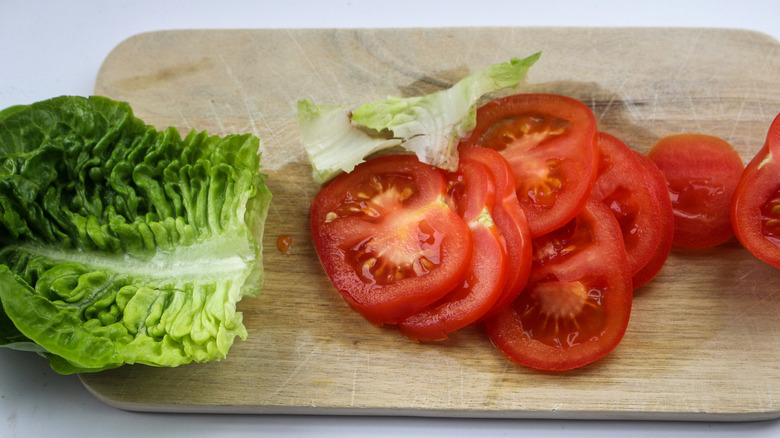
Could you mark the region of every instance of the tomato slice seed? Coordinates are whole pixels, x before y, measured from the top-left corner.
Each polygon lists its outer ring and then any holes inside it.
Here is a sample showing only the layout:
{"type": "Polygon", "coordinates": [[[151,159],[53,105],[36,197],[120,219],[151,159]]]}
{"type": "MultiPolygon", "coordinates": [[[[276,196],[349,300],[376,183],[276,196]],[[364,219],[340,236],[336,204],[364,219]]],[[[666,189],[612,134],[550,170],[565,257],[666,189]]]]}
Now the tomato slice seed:
{"type": "Polygon", "coordinates": [[[776,245],[780,246],[780,190],[778,190],[764,205],[761,210],[761,215],[762,229],[765,237],[776,245]]]}
{"type": "Polygon", "coordinates": [[[535,255],[528,286],[514,301],[495,316],[486,321],[485,326],[494,344],[510,358],[522,365],[545,370],[566,370],[583,366],[604,357],[617,346],[627,328],[632,302],[632,289],[631,271],[618,224],[608,207],[599,201],[591,199],[582,212],[564,227],[550,234],[534,239],[535,255]]]}

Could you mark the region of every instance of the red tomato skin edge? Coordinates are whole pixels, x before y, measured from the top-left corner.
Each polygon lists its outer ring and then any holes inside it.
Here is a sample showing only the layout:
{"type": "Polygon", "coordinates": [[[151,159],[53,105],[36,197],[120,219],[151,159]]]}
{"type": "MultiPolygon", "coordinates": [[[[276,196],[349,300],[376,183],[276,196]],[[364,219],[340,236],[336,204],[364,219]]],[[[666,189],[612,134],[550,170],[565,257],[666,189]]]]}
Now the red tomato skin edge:
{"type": "Polygon", "coordinates": [[[472,227],[474,248],[472,254],[473,275],[481,281],[469,289],[457,286],[438,302],[398,323],[398,329],[401,334],[416,342],[447,340],[450,334],[476,322],[492,307],[498,298],[506,282],[507,262],[506,254],[500,233],[495,226],[478,225],[472,227]]]}
{"type": "Polygon", "coordinates": [[[655,252],[649,261],[637,272],[633,276],[633,287],[636,289],[650,282],[660,271],[663,267],[671,251],[674,232],[674,215],[671,202],[663,174],[653,162],[643,154],[637,151],[634,151],[640,162],[645,168],[646,178],[649,186],[659,200],[659,205],[661,209],[661,222],[659,226],[661,230],[661,238],[655,252]]]}
{"type": "Polygon", "coordinates": [[[562,118],[577,122],[578,130],[574,138],[567,140],[571,144],[584,144],[590,138],[590,143],[582,159],[582,168],[587,172],[575,176],[578,182],[577,191],[569,190],[565,202],[559,199],[554,208],[541,215],[534,211],[535,207],[531,204],[524,206],[532,238],[552,231],[565,224],[581,210],[587,201],[597,173],[598,151],[596,145],[597,123],[594,114],[590,108],[581,101],[564,95],[539,93],[535,94],[518,94],[492,100],[477,110],[477,126],[470,135],[461,142],[461,146],[480,146],[480,138],[488,128],[497,122],[513,115],[508,112],[503,114],[503,107],[509,107],[521,114],[541,111],[562,118]],[[567,205],[563,210],[560,205],[567,205]]]}
{"type": "MultiPolygon", "coordinates": [[[[338,272],[338,265],[334,264],[326,254],[330,252],[341,252],[335,245],[317,245],[317,252],[321,263],[332,283],[347,304],[374,325],[379,326],[390,324],[396,324],[402,320],[432,304],[456,287],[460,280],[460,274],[448,277],[434,285],[429,285],[423,294],[411,294],[380,302],[373,302],[369,300],[356,298],[355,292],[363,292],[371,288],[359,282],[355,279],[346,278],[338,272]]],[[[472,254],[472,248],[471,235],[458,233],[460,237],[452,239],[457,241],[455,251],[450,251],[448,246],[443,245],[442,252],[442,259],[456,257],[464,261],[453,270],[461,273],[467,266],[472,254]]],[[[465,231],[469,229],[459,216],[450,210],[444,210],[438,218],[444,221],[451,221],[462,226],[465,231]]]]}
{"type": "MultiPolygon", "coordinates": [[[[334,210],[333,192],[342,192],[351,175],[356,173],[357,168],[352,173],[340,175],[323,187],[313,201],[310,210],[310,228],[319,260],[331,282],[346,302],[366,319],[375,325],[394,324],[438,300],[457,285],[470,260],[472,251],[471,234],[466,224],[455,212],[445,205],[432,215],[432,220],[451,227],[454,235],[446,240],[447,244],[442,244],[442,259],[452,258],[458,261],[449,267],[448,274],[436,281],[417,280],[411,285],[409,294],[393,294],[392,297],[376,301],[378,294],[372,294],[372,288],[356,278],[354,270],[339,263],[338,255],[344,253],[339,247],[339,242],[329,238],[322,231],[322,222],[326,212],[334,210]],[[363,294],[362,298],[354,294],[363,294]]],[[[412,156],[385,156],[385,160],[395,163],[397,171],[410,171],[417,176],[421,173],[429,170],[436,173],[437,177],[422,181],[418,186],[424,185],[426,193],[437,199],[445,193],[445,183],[443,172],[437,169],[419,167],[419,162],[412,156]]],[[[373,169],[377,161],[362,163],[364,168],[373,169]]],[[[413,205],[419,207],[419,202],[413,205]]]]}
{"type": "Polygon", "coordinates": [[[607,345],[600,348],[589,345],[585,357],[567,357],[563,350],[543,344],[537,340],[530,341],[526,339],[520,319],[513,305],[506,306],[502,311],[485,322],[485,327],[493,344],[510,359],[524,366],[542,371],[567,371],[585,366],[604,358],[616,348],[624,336],[628,327],[633,299],[630,269],[618,223],[611,211],[601,203],[595,201],[587,203],[585,209],[602,210],[598,215],[604,222],[611,223],[615,231],[610,238],[610,243],[618,252],[614,260],[604,261],[605,265],[619,266],[616,271],[621,273],[614,280],[620,294],[617,301],[621,304],[622,311],[618,318],[617,325],[611,327],[610,336],[607,345]],[[531,358],[522,350],[532,349],[531,358]]]}
{"type": "MultiPolygon", "coordinates": [[[[388,310],[384,307],[379,307],[373,303],[367,305],[363,302],[356,300],[348,290],[339,290],[344,300],[356,311],[375,326],[394,325],[414,314],[421,311],[443,297],[458,285],[461,276],[453,276],[441,282],[435,287],[429,290],[425,297],[415,296],[408,296],[397,299],[391,304],[392,308],[388,310]]],[[[470,234],[464,243],[469,246],[468,255],[463,258],[468,261],[472,255],[470,234]]],[[[442,258],[451,257],[445,249],[442,258]]],[[[458,270],[463,271],[467,266],[465,262],[458,270]]],[[[456,214],[456,218],[460,219],[456,214]]]]}
{"type": "Polygon", "coordinates": [[[494,221],[502,233],[510,266],[508,270],[505,291],[492,308],[484,315],[483,319],[496,314],[521,293],[526,284],[531,269],[532,255],[532,238],[526,215],[519,203],[514,188],[514,177],[511,167],[506,159],[495,150],[477,146],[461,146],[459,150],[461,159],[477,161],[487,166],[491,172],[496,186],[496,198],[492,214],[494,221]]]}
{"type": "Polygon", "coordinates": [[[765,143],[769,148],[774,157],[780,156],[780,114],[778,114],[771,124],[768,132],[766,141],[765,143]]]}
{"type": "Polygon", "coordinates": [[[766,201],[780,190],[780,165],[772,151],[773,144],[775,150],[780,149],[780,114],[771,126],[767,142],[746,167],[738,185],[733,198],[730,212],[732,224],[735,234],[742,245],[750,252],[760,260],[780,270],[780,247],[763,237],[761,208],[766,201]]]}
{"type": "Polygon", "coordinates": [[[620,199],[628,198],[628,203],[637,209],[631,225],[634,236],[624,230],[624,241],[633,273],[637,273],[651,260],[661,242],[664,229],[660,226],[667,226],[661,219],[662,212],[660,202],[649,180],[648,167],[640,161],[638,155],[621,140],[610,134],[601,131],[597,134],[599,154],[599,171],[590,196],[610,205],[609,199],[619,188],[631,195],[618,195],[620,199]]]}
{"type": "Polygon", "coordinates": [[[485,220],[485,214],[492,215],[496,199],[496,187],[492,171],[489,166],[479,161],[461,158],[456,172],[448,174],[450,192],[449,197],[454,209],[468,225],[472,235],[472,255],[469,266],[460,284],[438,301],[398,323],[398,328],[401,334],[415,341],[437,341],[447,339],[448,334],[475,322],[493,305],[502,292],[506,281],[507,269],[507,256],[503,238],[496,224],[485,220]]]}

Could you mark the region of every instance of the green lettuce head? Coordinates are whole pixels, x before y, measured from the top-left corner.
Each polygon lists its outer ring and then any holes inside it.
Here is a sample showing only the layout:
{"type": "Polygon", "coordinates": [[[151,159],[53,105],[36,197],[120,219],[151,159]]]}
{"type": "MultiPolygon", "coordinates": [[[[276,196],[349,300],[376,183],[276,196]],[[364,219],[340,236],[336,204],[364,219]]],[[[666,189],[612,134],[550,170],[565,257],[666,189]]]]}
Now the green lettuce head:
{"type": "Polygon", "coordinates": [[[243,339],[248,335],[235,305],[245,296],[256,296],[262,283],[261,249],[263,226],[271,197],[260,171],[259,139],[251,135],[211,136],[193,131],[183,138],[174,127],[159,131],[135,117],[129,105],[102,97],[64,96],[28,105],[14,106],[0,112],[0,346],[35,351],[47,357],[55,371],[65,373],[96,371],[136,363],[162,367],[223,359],[237,336],[243,339]]]}

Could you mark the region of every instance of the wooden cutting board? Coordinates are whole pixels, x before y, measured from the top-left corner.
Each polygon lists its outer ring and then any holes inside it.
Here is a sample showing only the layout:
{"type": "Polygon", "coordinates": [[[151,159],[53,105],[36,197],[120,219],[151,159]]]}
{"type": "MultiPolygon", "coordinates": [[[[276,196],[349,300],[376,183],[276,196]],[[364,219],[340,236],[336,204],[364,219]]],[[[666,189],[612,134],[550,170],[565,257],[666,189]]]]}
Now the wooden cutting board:
{"type": "Polygon", "coordinates": [[[656,280],[637,291],[629,329],[621,345],[605,359],[584,368],[554,375],[516,366],[493,347],[480,328],[465,329],[441,344],[413,344],[392,328],[375,328],[347,307],[323,274],[309,237],[308,205],[317,190],[296,132],[295,103],[305,97],[317,103],[356,104],[386,97],[416,95],[444,88],[478,68],[543,51],[519,91],[567,94],[583,101],[594,110],[600,129],[617,136],[644,153],[662,136],[687,131],[709,133],[730,140],[747,162],[764,142],[769,123],[780,110],[780,45],[767,35],[741,30],[641,28],[437,28],[433,29],[215,30],[169,31],[140,34],[125,41],[109,54],[97,77],[95,93],[130,102],[139,117],[159,127],[206,130],[213,134],[252,132],[263,139],[263,160],[274,199],[267,222],[264,253],[267,278],[262,296],[239,303],[250,336],[246,341],[237,340],[226,360],[216,363],[196,364],[170,369],[130,366],[80,377],[88,389],[104,402],[121,409],[149,411],[548,418],[753,420],[780,417],[780,271],[758,261],[733,241],[711,250],[674,251],[656,280]],[[275,247],[278,236],[292,236],[292,254],[283,254],[275,247]]]}

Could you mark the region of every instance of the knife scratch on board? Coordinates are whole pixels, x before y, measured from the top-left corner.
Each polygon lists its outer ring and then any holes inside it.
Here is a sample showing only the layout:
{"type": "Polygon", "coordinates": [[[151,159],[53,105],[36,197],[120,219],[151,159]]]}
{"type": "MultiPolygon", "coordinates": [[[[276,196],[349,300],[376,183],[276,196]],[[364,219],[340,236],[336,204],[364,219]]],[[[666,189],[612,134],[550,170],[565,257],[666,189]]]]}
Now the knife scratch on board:
{"type": "Polygon", "coordinates": [[[681,44],[680,47],[687,47],[687,51],[682,56],[678,58],[677,66],[678,66],[672,79],[676,83],[685,82],[689,74],[688,62],[695,58],[692,54],[696,54],[700,50],[699,43],[702,36],[702,32],[694,32],[692,39],[686,43],[688,44],[681,44]]]}
{"type": "Polygon", "coordinates": [[[182,121],[182,126],[186,127],[189,130],[193,129],[193,125],[192,124],[180,108],[177,111],[182,121]]]}
{"type": "Polygon", "coordinates": [[[296,349],[296,353],[300,359],[296,361],[296,365],[288,372],[284,378],[279,381],[274,390],[265,397],[266,402],[271,400],[286,389],[302,382],[309,380],[303,372],[312,360],[320,355],[320,347],[316,346],[313,342],[306,341],[305,343],[299,342],[296,349]],[[294,379],[303,374],[304,378],[297,380],[294,379]],[[314,344],[315,348],[307,348],[314,344]],[[306,353],[302,355],[300,351],[306,351],[306,353]]]}
{"type": "Polygon", "coordinates": [[[304,54],[302,59],[308,64],[312,71],[317,72],[320,70],[311,62],[310,57],[305,54],[307,52],[303,48],[298,40],[292,32],[288,29],[287,35],[293,43],[296,48],[299,52],[304,54]]]}
{"type": "Polygon", "coordinates": [[[123,380],[121,385],[117,391],[120,396],[124,396],[128,394],[131,394],[133,389],[136,388],[129,386],[135,373],[134,372],[136,368],[132,367],[129,367],[128,374],[128,378],[123,380]],[[131,391],[127,391],[128,388],[131,388],[131,391]]]}
{"type": "Polygon", "coordinates": [[[220,135],[225,135],[226,131],[221,118],[212,100],[208,100],[209,106],[212,111],[215,120],[218,126],[220,131],[220,135]]]}
{"type": "Polygon", "coordinates": [[[198,382],[203,375],[208,375],[213,372],[213,368],[215,363],[199,363],[195,366],[191,367],[192,371],[189,373],[184,375],[184,378],[173,381],[175,387],[180,387],[189,388],[193,382],[198,382]]]}
{"type": "Polygon", "coordinates": [[[355,406],[355,397],[357,390],[358,369],[359,369],[357,357],[358,351],[355,352],[356,357],[353,363],[354,363],[352,375],[352,379],[350,391],[350,406],[355,406]]]}
{"type": "MultiPolygon", "coordinates": [[[[292,32],[288,29],[287,34],[296,49],[301,56],[300,57],[308,66],[313,74],[318,76],[325,72],[329,72],[329,76],[333,79],[334,88],[329,88],[329,92],[337,91],[342,100],[347,100],[348,93],[344,93],[342,82],[336,73],[331,69],[325,69],[321,64],[317,65],[311,60],[311,56],[292,32]]],[[[327,58],[326,61],[330,61],[327,58]]]]}
{"type": "MultiPolygon", "coordinates": [[[[745,315],[749,315],[753,314],[755,310],[759,309],[764,309],[767,304],[770,303],[776,302],[776,296],[778,295],[778,291],[773,290],[769,291],[763,290],[758,290],[756,285],[752,290],[758,295],[758,299],[748,307],[738,313],[733,317],[737,318],[745,315]]],[[[748,275],[742,275],[740,280],[746,282],[744,278],[748,275]]]]}
{"type": "Polygon", "coordinates": [[[253,135],[261,136],[255,123],[256,116],[258,111],[255,105],[251,101],[243,85],[240,81],[234,74],[231,67],[225,60],[221,53],[218,56],[221,64],[222,64],[228,77],[236,86],[246,110],[253,135]]]}

